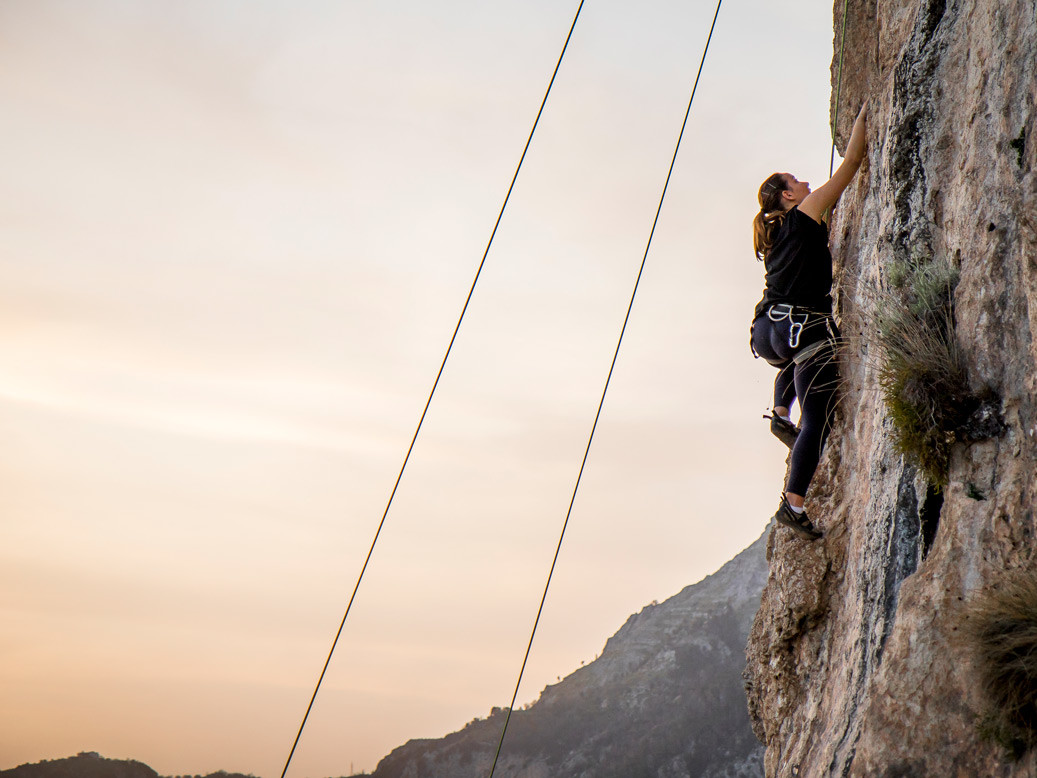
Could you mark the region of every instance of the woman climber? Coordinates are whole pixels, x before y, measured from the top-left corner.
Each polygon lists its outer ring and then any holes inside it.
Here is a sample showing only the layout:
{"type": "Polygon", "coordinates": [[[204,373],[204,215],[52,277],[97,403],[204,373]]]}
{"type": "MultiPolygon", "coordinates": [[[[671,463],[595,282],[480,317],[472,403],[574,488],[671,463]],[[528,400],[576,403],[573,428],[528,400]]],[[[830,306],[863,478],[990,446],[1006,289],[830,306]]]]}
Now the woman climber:
{"type": "Polygon", "coordinates": [[[803,509],[804,498],[829,433],[839,376],[834,353],[838,333],[832,314],[832,258],[828,245],[828,230],[822,216],[835,204],[862,164],[866,150],[866,120],[863,106],[854,124],[843,161],[830,180],[815,191],[789,173],[774,173],[763,182],[758,194],[761,209],[753,222],[754,249],[765,268],[765,292],[755,309],[751,333],[752,351],[780,371],[775,381],[771,432],[791,449],[791,465],[775,520],[811,540],[821,537],[803,509]],[[800,421],[798,429],[791,421],[791,404],[797,397],[800,405],[800,421]]]}

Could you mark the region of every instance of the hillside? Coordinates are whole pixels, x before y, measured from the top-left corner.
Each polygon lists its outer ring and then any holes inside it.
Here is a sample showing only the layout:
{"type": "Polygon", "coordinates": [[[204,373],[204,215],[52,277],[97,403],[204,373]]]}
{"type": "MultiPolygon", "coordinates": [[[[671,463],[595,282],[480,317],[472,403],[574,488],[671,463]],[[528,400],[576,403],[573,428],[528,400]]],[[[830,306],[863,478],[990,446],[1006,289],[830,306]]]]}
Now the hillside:
{"type": "MultiPolygon", "coordinates": [[[[662,603],[650,605],[629,619],[606,645],[600,657],[544,691],[536,703],[513,714],[496,774],[500,778],[565,778],[581,776],[600,778],[751,778],[762,775],[762,750],[750,728],[742,684],[745,640],[767,575],[764,536],[716,572],[662,603]]],[[[496,750],[506,712],[496,708],[488,718],[475,720],[462,730],[437,740],[412,740],[382,759],[372,778],[485,778],[496,750]]]]}
{"type": "MultiPolygon", "coordinates": [[[[22,765],[6,770],[0,770],[0,778],[159,778],[158,774],[149,766],[137,761],[104,758],[95,752],[84,752],[72,757],[53,760],[46,760],[36,763],[22,765]]],[[[221,771],[207,776],[178,776],[175,778],[255,778],[251,776],[226,773],[221,771]]]]}

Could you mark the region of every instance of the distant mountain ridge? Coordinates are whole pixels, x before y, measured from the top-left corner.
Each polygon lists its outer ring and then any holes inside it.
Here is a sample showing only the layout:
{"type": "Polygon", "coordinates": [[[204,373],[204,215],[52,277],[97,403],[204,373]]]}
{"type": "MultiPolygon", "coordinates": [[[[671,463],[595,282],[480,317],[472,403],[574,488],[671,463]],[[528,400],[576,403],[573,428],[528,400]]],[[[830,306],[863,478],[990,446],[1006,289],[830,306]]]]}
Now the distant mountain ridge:
{"type": "MultiPolygon", "coordinates": [[[[752,733],[743,688],[746,640],[767,577],[766,534],[715,573],[659,604],[652,604],[630,618],[607,643],[600,657],[543,691],[536,704],[513,713],[495,775],[501,778],[755,778],[763,775],[763,748],[752,733]]],[[[476,719],[460,731],[438,739],[415,739],[396,749],[380,762],[370,778],[484,778],[491,766],[507,711],[495,707],[487,719],[476,719]]]]}
{"type": "MultiPolygon", "coordinates": [[[[499,778],[763,778],[763,749],[752,732],[742,681],[746,641],[768,574],[765,534],[718,571],[659,604],[653,603],[632,616],[607,642],[600,657],[544,690],[535,704],[513,713],[495,776],[499,778]]],[[[391,751],[366,778],[486,778],[497,748],[506,711],[495,707],[487,719],[476,719],[460,731],[438,739],[415,739],[391,751]]],[[[106,759],[91,751],[76,756],[0,770],[0,778],[161,778],[152,768],[138,761],[106,759]]],[[[220,771],[207,776],[180,776],[175,778],[254,778],[220,771]]]]}

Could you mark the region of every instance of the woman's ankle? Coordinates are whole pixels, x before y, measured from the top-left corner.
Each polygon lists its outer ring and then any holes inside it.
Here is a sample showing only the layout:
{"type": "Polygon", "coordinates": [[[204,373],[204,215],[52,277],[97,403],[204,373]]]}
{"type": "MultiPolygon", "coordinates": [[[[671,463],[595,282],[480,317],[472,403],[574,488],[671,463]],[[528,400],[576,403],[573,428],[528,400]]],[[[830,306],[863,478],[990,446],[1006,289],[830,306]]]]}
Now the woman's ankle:
{"type": "Polygon", "coordinates": [[[797,511],[803,511],[804,501],[804,497],[790,492],[785,492],[785,498],[790,507],[797,511]]]}

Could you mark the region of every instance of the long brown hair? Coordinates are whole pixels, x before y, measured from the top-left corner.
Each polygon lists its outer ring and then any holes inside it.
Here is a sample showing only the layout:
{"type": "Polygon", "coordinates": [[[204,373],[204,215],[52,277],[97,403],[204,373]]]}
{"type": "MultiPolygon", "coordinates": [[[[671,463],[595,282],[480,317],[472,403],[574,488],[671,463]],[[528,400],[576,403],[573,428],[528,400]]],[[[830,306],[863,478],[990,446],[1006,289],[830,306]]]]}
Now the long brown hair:
{"type": "Polygon", "coordinates": [[[772,245],[774,236],[787,214],[786,210],[781,207],[781,194],[788,189],[784,173],[774,173],[764,181],[759,190],[758,197],[761,209],[753,221],[753,241],[755,254],[758,260],[764,260],[772,245]]]}

